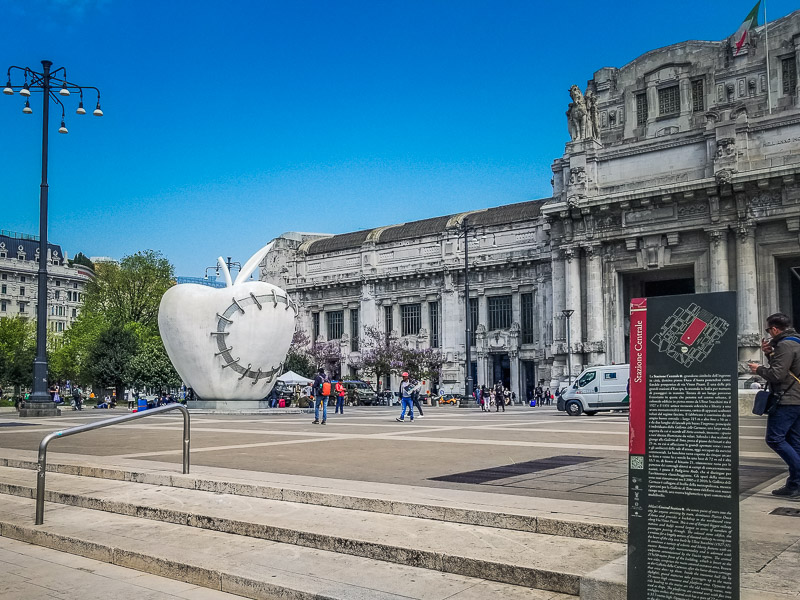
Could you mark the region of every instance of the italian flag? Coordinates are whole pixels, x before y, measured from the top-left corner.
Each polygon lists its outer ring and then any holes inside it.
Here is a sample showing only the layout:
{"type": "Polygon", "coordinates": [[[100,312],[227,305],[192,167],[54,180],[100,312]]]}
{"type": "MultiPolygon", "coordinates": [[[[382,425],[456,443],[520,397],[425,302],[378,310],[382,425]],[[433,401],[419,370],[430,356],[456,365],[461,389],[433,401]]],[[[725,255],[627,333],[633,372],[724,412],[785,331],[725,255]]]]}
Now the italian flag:
{"type": "Polygon", "coordinates": [[[758,26],[758,14],[761,0],[759,0],[747,16],[737,31],[734,35],[734,41],[736,49],[733,56],[739,55],[738,54],[746,42],[749,31],[758,26]]]}

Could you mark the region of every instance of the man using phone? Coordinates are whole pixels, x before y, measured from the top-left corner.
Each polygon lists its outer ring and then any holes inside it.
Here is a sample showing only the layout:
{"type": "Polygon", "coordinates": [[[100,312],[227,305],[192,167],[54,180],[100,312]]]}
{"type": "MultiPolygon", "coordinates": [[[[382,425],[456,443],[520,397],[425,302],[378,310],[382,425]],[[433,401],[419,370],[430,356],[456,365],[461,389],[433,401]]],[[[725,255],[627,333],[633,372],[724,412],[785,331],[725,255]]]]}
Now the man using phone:
{"type": "Polygon", "coordinates": [[[793,328],[789,316],[777,312],[766,319],[766,333],[772,337],[762,339],[762,350],[767,357],[769,366],[761,366],[754,362],[749,363],[750,372],[766,379],[771,391],[780,396],[780,400],[768,415],[766,435],[766,443],[788,464],[789,474],[785,486],[772,491],[773,495],[800,500],[800,381],[797,377],[800,372],[800,338],[793,328]]]}

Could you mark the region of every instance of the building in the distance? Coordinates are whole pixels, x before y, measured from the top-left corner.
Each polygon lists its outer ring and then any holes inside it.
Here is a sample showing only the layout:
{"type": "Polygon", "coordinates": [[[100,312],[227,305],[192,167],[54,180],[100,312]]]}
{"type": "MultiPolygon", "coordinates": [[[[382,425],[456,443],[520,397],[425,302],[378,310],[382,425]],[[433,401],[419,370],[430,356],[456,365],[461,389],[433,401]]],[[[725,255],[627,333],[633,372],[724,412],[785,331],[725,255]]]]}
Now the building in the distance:
{"type": "MultiPolygon", "coordinates": [[[[18,317],[35,320],[37,316],[39,252],[40,246],[38,237],[1,230],[0,235],[0,317],[18,317]]],[[[87,283],[94,275],[91,269],[83,265],[69,266],[67,257],[58,245],[48,243],[48,298],[47,302],[48,330],[55,332],[63,332],[75,321],[82,307],[87,283]]]]}
{"type": "Polygon", "coordinates": [[[262,264],[261,278],[285,287],[300,306],[300,327],[317,340],[338,340],[345,357],[359,352],[359,341],[367,324],[395,333],[412,345],[439,347],[446,357],[441,384],[444,389],[464,390],[466,318],[470,314],[475,332],[470,342],[473,375],[481,385],[501,380],[521,397],[541,378],[552,386],[564,383],[570,363],[573,376],[586,366],[627,362],[628,305],[633,297],[728,290],[738,291],[739,356],[742,361],[758,356],[761,325],[768,314],[781,310],[800,322],[800,100],[797,93],[800,11],[769,24],[768,42],[763,27],[754,30],[739,51],[730,41],[688,41],[648,52],[622,67],[598,69],[584,90],[573,85],[567,120],[570,138],[563,155],[553,162],[553,197],[545,199],[332,236],[285,234],[262,264]],[[464,296],[465,246],[469,253],[469,299],[464,296]]]}

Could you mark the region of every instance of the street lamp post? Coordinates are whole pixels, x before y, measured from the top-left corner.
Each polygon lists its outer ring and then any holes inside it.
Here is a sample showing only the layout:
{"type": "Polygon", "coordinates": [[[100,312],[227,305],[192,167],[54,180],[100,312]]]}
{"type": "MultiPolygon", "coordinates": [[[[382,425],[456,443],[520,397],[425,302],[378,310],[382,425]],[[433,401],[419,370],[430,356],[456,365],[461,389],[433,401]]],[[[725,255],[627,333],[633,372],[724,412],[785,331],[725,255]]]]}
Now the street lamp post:
{"type": "Polygon", "coordinates": [[[574,310],[564,309],[562,313],[566,320],[566,334],[567,350],[568,372],[568,388],[571,384],[572,368],[571,351],[570,328],[570,319],[574,312],[574,310]]]}
{"type": "Polygon", "coordinates": [[[29,99],[33,92],[41,91],[43,96],[42,173],[40,188],[40,220],[38,280],[37,291],[37,351],[33,366],[33,379],[32,392],[26,405],[20,409],[20,417],[56,416],[61,413],[54,405],[48,392],[47,341],[47,269],[48,259],[47,226],[48,204],[48,144],[49,106],[51,100],[60,105],[62,110],[61,122],[58,132],[64,134],[68,133],[65,121],[65,108],[59,96],[66,97],[75,92],[80,93],[80,101],[76,113],[83,116],[87,113],[83,106],[83,90],[93,90],[97,95],[97,103],[93,114],[98,117],[103,115],[100,105],[100,94],[98,89],[92,86],[80,86],[68,81],[65,67],[51,71],[52,61],[42,60],[42,72],[38,72],[26,67],[11,66],[8,70],[8,78],[3,93],[10,96],[17,92],[26,99],[23,109],[23,114],[33,114],[29,99]],[[12,72],[22,76],[24,81],[22,85],[12,84],[12,72]],[[54,92],[53,88],[58,88],[58,92],[54,92]]]}
{"type": "Polygon", "coordinates": [[[469,270],[469,257],[468,248],[469,244],[468,235],[470,229],[467,216],[462,221],[461,230],[464,240],[464,274],[465,320],[466,324],[465,329],[465,396],[463,400],[460,404],[461,407],[469,407],[473,392],[473,384],[471,362],[472,324],[470,305],[469,270]]]}
{"type": "Polygon", "coordinates": [[[241,272],[241,263],[234,261],[235,262],[230,261],[232,257],[228,256],[226,262],[222,257],[218,257],[218,265],[206,267],[204,279],[208,279],[208,270],[214,269],[216,276],[219,276],[220,270],[222,267],[224,278],[225,276],[227,285],[231,286],[231,269],[236,268],[241,272]]]}

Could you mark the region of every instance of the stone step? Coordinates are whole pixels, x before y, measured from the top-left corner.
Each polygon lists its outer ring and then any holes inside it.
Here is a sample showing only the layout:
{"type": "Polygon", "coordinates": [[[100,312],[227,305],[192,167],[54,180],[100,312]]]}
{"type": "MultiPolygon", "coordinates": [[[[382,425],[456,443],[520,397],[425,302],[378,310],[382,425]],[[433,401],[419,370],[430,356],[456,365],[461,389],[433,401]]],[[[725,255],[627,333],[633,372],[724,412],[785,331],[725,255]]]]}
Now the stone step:
{"type": "MultiPolygon", "coordinates": [[[[467,524],[488,526],[537,533],[623,543],[627,542],[627,517],[624,506],[449,489],[372,483],[266,473],[251,473],[226,469],[193,466],[191,475],[176,474],[174,465],[162,465],[148,461],[123,461],[130,464],[112,465],[88,462],[86,457],[71,461],[60,456],[51,458],[47,466],[48,472],[115,480],[133,481],[155,485],[202,490],[250,497],[274,499],[314,505],[341,508],[467,524]]],[[[36,460],[13,456],[14,452],[4,451],[12,456],[0,456],[0,466],[36,470],[36,460]]]]}
{"type": "Polygon", "coordinates": [[[253,599],[314,600],[482,600],[501,597],[506,600],[576,600],[575,596],[488,581],[473,577],[452,574],[316,549],[81,508],[47,503],[46,509],[49,516],[44,525],[33,526],[34,501],[6,495],[0,505],[0,535],[10,538],[152,574],[253,599]]]}
{"type": "MultiPolygon", "coordinates": [[[[622,544],[377,513],[323,506],[113,480],[94,479],[51,473],[47,478],[46,500],[63,504],[269,540],[523,586],[578,595],[582,575],[624,555],[626,547],[622,544]]],[[[30,498],[35,494],[35,472],[3,467],[0,471],[0,492],[30,498]]],[[[45,513],[45,522],[59,517],[45,513]]]]}

